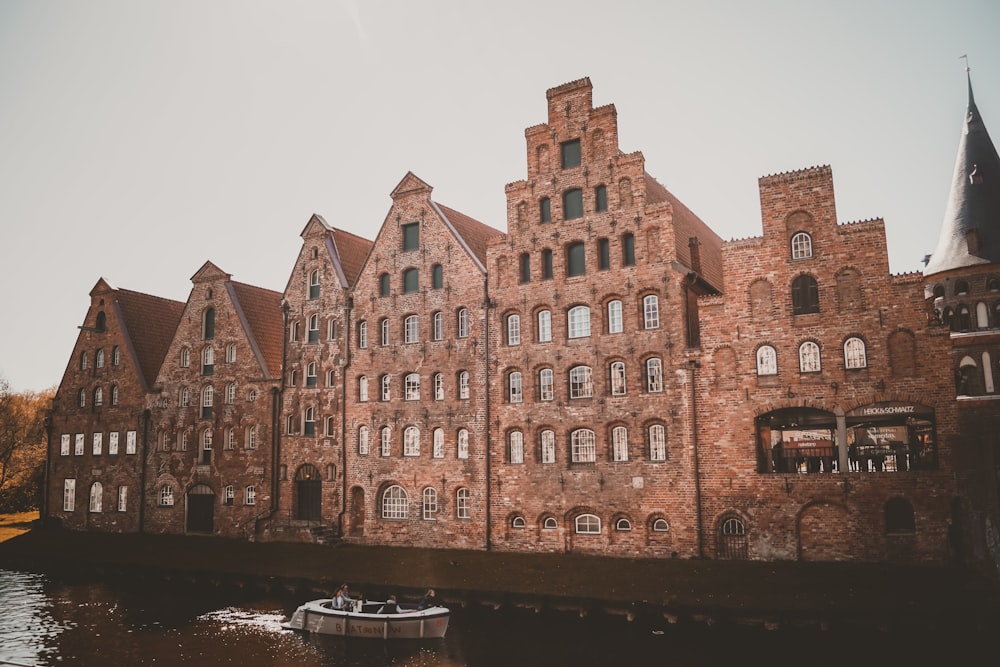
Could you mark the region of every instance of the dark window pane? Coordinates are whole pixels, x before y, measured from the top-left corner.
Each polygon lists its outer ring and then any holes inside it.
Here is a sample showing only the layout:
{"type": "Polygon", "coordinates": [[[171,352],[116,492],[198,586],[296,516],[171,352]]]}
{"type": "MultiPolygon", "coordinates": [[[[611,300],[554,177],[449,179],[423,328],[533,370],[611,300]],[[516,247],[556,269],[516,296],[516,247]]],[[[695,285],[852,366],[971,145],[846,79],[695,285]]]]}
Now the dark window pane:
{"type": "Polygon", "coordinates": [[[432,283],[433,289],[441,289],[443,286],[443,269],[440,264],[436,264],[433,268],[432,273],[432,283]]]}
{"type": "Polygon", "coordinates": [[[551,249],[545,249],[542,253],[542,279],[551,279],[553,276],[553,255],[551,249]]]}
{"type": "Polygon", "coordinates": [[[550,199],[546,197],[540,200],[540,223],[551,223],[551,204],[550,199]]]}
{"type": "Polygon", "coordinates": [[[610,268],[610,249],[609,240],[605,238],[598,240],[599,260],[599,270],[605,270],[610,268]]]}
{"type": "Polygon", "coordinates": [[[419,223],[414,222],[402,225],[403,233],[403,250],[405,251],[416,250],[419,245],[419,223]]]}
{"type": "Polygon", "coordinates": [[[561,145],[562,165],[563,169],[581,166],[581,150],[580,139],[575,140],[566,142],[561,145]]]}
{"type": "Polygon", "coordinates": [[[310,285],[309,294],[309,299],[317,299],[320,295],[320,284],[314,284],[310,285]]]}
{"type": "Polygon", "coordinates": [[[404,293],[416,292],[419,288],[419,274],[417,269],[414,268],[405,270],[403,275],[404,289],[404,293]]]}
{"type": "Polygon", "coordinates": [[[595,188],[595,211],[600,212],[607,211],[608,209],[607,190],[605,185],[600,185],[595,188]]]}
{"type": "Polygon", "coordinates": [[[635,243],[634,234],[628,233],[623,235],[622,239],[623,265],[627,266],[631,266],[635,265],[635,243]]]}
{"type": "Polygon", "coordinates": [[[380,275],[380,296],[389,296],[390,292],[390,277],[388,273],[380,275]]]}
{"type": "Polygon", "coordinates": [[[568,245],[567,249],[567,276],[577,276],[585,274],[585,251],[583,242],[579,242],[568,245]]]}
{"type": "Polygon", "coordinates": [[[214,324],[215,326],[214,308],[208,308],[204,314],[204,339],[210,339],[214,338],[214,324]]]}
{"type": "Polygon", "coordinates": [[[818,286],[816,280],[810,276],[806,275],[800,275],[793,281],[792,286],[793,313],[794,315],[820,312],[818,298],[818,286]]]}
{"type": "Polygon", "coordinates": [[[530,270],[530,256],[527,252],[520,256],[520,282],[527,283],[531,281],[530,270]]]}
{"type": "Polygon", "coordinates": [[[564,219],[575,219],[583,216],[583,209],[582,190],[574,189],[566,192],[563,196],[564,219]]]}

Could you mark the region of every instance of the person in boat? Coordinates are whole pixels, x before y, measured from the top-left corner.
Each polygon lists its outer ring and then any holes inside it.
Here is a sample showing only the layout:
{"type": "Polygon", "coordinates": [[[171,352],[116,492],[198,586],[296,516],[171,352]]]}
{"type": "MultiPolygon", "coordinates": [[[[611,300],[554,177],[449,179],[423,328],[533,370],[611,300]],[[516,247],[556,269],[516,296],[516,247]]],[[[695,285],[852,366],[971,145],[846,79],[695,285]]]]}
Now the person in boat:
{"type": "Polygon", "coordinates": [[[384,614],[394,614],[398,612],[398,606],[397,599],[395,595],[390,595],[382,606],[377,613],[384,614]]]}
{"type": "Polygon", "coordinates": [[[353,610],[353,605],[354,601],[350,594],[348,585],[345,582],[338,590],[333,599],[333,609],[349,611],[353,610]]]}
{"type": "Polygon", "coordinates": [[[417,608],[418,610],[422,610],[437,606],[437,600],[434,589],[430,588],[420,601],[417,608]]]}

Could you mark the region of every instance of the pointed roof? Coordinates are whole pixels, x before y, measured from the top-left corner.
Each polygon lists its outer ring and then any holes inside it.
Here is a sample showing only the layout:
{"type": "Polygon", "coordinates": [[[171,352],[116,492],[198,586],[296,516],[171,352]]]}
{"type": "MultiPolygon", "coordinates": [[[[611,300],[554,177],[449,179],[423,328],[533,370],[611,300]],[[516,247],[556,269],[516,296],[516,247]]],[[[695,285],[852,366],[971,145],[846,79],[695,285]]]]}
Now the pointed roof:
{"type": "Polygon", "coordinates": [[[925,276],[963,267],[1000,262],[1000,158],[990,138],[974,100],[970,77],[968,73],[968,107],[960,140],[949,199],[937,246],[924,270],[925,276]]]}
{"type": "MultiPolygon", "coordinates": [[[[171,344],[185,308],[185,303],[125,289],[116,289],[114,303],[129,350],[133,356],[144,382],[146,391],[155,384],[157,375],[171,344]]],[[[102,278],[98,285],[107,285],[102,278]]]]}
{"type": "Polygon", "coordinates": [[[255,353],[265,375],[271,379],[280,377],[283,323],[281,307],[283,296],[280,292],[230,280],[225,284],[230,291],[233,303],[248,335],[248,341],[255,353]]]}
{"type": "Polygon", "coordinates": [[[348,286],[354,285],[368,255],[374,244],[372,241],[343,230],[336,228],[332,228],[330,237],[348,286]]]}
{"type": "Polygon", "coordinates": [[[485,270],[486,262],[486,249],[490,239],[504,235],[501,231],[442,204],[431,202],[437,208],[443,219],[451,228],[460,242],[464,244],[468,250],[485,270]]]}

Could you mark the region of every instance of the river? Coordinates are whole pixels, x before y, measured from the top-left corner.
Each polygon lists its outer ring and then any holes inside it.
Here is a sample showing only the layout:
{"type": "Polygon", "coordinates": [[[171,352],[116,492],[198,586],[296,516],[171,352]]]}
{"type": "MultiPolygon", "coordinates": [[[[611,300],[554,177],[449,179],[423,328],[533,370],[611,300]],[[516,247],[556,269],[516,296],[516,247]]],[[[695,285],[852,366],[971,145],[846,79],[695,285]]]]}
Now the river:
{"type": "Polygon", "coordinates": [[[963,664],[977,654],[979,636],[958,637],[927,632],[834,631],[809,628],[767,630],[757,627],[630,622],[620,617],[593,615],[582,618],[566,612],[537,612],[525,609],[476,607],[454,609],[446,639],[389,641],[304,635],[280,627],[299,600],[263,598],[260,592],[206,587],[195,582],[169,584],[152,577],[123,581],[90,575],[43,574],[0,569],[0,665],[17,666],[129,667],[136,665],[338,667],[388,665],[424,667],[560,665],[618,667],[645,665],[756,665],[963,664]]]}

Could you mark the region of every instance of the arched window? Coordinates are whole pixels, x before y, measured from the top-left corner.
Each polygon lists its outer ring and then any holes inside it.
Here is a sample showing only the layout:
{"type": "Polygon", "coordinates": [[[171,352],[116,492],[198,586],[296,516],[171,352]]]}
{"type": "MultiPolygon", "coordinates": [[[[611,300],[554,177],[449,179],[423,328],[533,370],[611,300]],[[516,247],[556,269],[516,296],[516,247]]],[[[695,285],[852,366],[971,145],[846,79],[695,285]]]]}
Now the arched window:
{"type": "Polygon", "coordinates": [[[384,347],[390,345],[390,323],[388,318],[382,318],[380,321],[380,345],[384,347]]]}
{"type": "Polygon", "coordinates": [[[982,302],[978,302],[976,305],[976,324],[978,329],[985,329],[989,328],[989,309],[986,304],[982,302]]]}
{"type": "Polygon", "coordinates": [[[369,452],[369,429],[367,425],[361,425],[358,430],[358,451],[359,455],[367,455],[369,452]]]}
{"type": "Polygon", "coordinates": [[[593,397],[593,378],[592,369],[588,366],[581,365],[572,368],[569,373],[570,389],[570,399],[593,397]]]}
{"type": "Polygon", "coordinates": [[[552,401],[554,398],[554,373],[552,369],[547,368],[539,370],[539,401],[552,401]]]}
{"type": "Polygon", "coordinates": [[[540,432],[540,457],[541,463],[546,464],[555,463],[555,432],[549,429],[540,432]]]}
{"type": "Polygon", "coordinates": [[[387,374],[380,377],[380,388],[381,392],[380,397],[380,401],[386,402],[391,400],[391,393],[390,389],[391,379],[390,375],[387,374]]]}
{"type": "Polygon", "coordinates": [[[212,385],[206,385],[202,390],[201,399],[202,415],[202,419],[211,417],[212,408],[214,400],[214,393],[212,385]]]}
{"type": "Polygon", "coordinates": [[[844,344],[844,349],[845,367],[849,369],[859,369],[867,367],[866,348],[864,341],[857,337],[850,337],[844,344]]]}
{"type": "Polygon", "coordinates": [[[646,378],[647,392],[656,393],[663,391],[663,370],[662,359],[653,357],[646,360],[646,378]]]}
{"type": "Polygon", "coordinates": [[[601,530],[601,525],[600,518],[592,514],[581,514],[575,518],[575,531],[579,534],[600,534],[601,530]]]}
{"type": "Polygon", "coordinates": [[[457,438],[457,459],[467,459],[469,454],[469,435],[468,430],[463,428],[458,431],[457,438]]]}
{"type": "Polygon", "coordinates": [[[433,458],[444,458],[444,430],[441,428],[436,428],[433,430],[432,447],[432,454],[433,458]]]}
{"type": "Polygon", "coordinates": [[[420,432],[418,427],[414,426],[408,426],[404,431],[403,455],[407,457],[417,457],[420,453],[420,432]]]}
{"type": "Polygon", "coordinates": [[[318,313],[314,313],[309,317],[307,325],[307,339],[308,343],[319,343],[319,331],[320,317],[318,313]]]}
{"type": "Polygon", "coordinates": [[[660,462],[667,460],[666,439],[666,427],[658,423],[650,426],[648,430],[649,442],[649,452],[650,460],[660,462]]]}
{"type": "Polygon", "coordinates": [[[627,532],[632,530],[632,526],[630,520],[626,518],[620,518],[615,522],[615,527],[616,531],[623,532],[627,532]]]}
{"type": "Polygon", "coordinates": [[[612,448],[613,460],[617,462],[624,462],[628,461],[628,435],[627,428],[623,426],[617,426],[612,429],[612,448]]]}
{"type": "Polygon", "coordinates": [[[181,368],[186,368],[190,367],[190,349],[186,347],[183,347],[180,352],[179,364],[181,368]]]}
{"type": "Polygon", "coordinates": [[[610,376],[611,394],[614,396],[622,396],[626,394],[626,386],[625,363],[620,361],[610,363],[610,376]]]}
{"type": "Polygon", "coordinates": [[[521,340],[520,317],[516,314],[513,314],[506,317],[507,329],[507,343],[511,346],[515,346],[520,344],[521,340]]]}
{"type": "Polygon", "coordinates": [[[318,382],[317,377],[317,366],[316,362],[311,362],[307,365],[306,374],[306,387],[316,387],[318,382]]]}
{"type": "Polygon", "coordinates": [[[457,314],[458,326],[458,338],[467,338],[470,334],[469,310],[465,308],[460,308],[457,314]]]}
{"type": "Polygon", "coordinates": [[[719,525],[717,540],[717,555],[719,559],[738,560],[746,560],[748,556],[748,549],[745,524],[741,517],[734,514],[729,514],[723,517],[719,525]]]}
{"type": "Polygon", "coordinates": [[[404,381],[404,398],[408,401],[420,400],[420,377],[418,373],[410,373],[405,376],[404,381]]]}
{"type": "Polygon", "coordinates": [[[111,385],[111,405],[116,407],[119,403],[119,389],[117,385],[111,385]]]}
{"type": "Polygon", "coordinates": [[[369,400],[368,395],[368,379],[365,375],[358,378],[359,384],[359,401],[364,402],[369,400]]]}
{"type": "Polygon", "coordinates": [[[621,333],[623,329],[622,301],[618,300],[612,300],[607,304],[608,318],[608,333],[621,333]]]}
{"type": "Polygon", "coordinates": [[[419,342],[419,318],[416,314],[407,316],[404,320],[404,344],[411,344],[419,342]]]}
{"type": "Polygon", "coordinates": [[[434,387],[434,399],[437,401],[443,401],[445,397],[444,384],[444,375],[441,373],[437,373],[433,375],[434,387]]]}
{"type": "Polygon", "coordinates": [[[508,395],[510,403],[519,403],[523,402],[523,382],[521,372],[517,371],[511,371],[508,376],[508,395]]]}
{"type": "Polygon", "coordinates": [[[432,315],[433,327],[433,341],[439,341],[444,339],[444,314],[438,310],[432,315]]]}
{"type": "Polygon", "coordinates": [[[523,432],[514,430],[508,434],[508,456],[510,464],[521,464],[524,462],[523,437],[523,432]]]}
{"type": "Polygon", "coordinates": [[[380,430],[380,455],[383,457],[387,457],[391,456],[391,431],[390,427],[386,426],[380,430]]]}
{"type": "Polygon", "coordinates": [[[800,345],[799,350],[800,372],[804,373],[821,372],[821,360],[819,347],[815,342],[807,341],[800,345]]]}
{"type": "Polygon", "coordinates": [[[203,337],[205,340],[214,338],[215,322],[215,313],[214,308],[210,307],[204,311],[203,318],[203,337]]]}
{"type": "Polygon", "coordinates": [[[659,328],[659,316],[658,295],[648,295],[643,298],[644,329],[655,329],[659,328]]]}
{"type": "Polygon", "coordinates": [[[951,329],[954,331],[968,331],[972,329],[971,313],[969,307],[963,304],[957,308],[954,318],[952,320],[952,325],[951,329]]]}
{"type": "Polygon", "coordinates": [[[105,364],[105,354],[103,349],[98,349],[95,354],[95,368],[103,368],[105,364]]]}
{"type": "Polygon", "coordinates": [[[469,373],[466,371],[460,371],[458,376],[459,392],[459,399],[469,399],[469,373]]]}
{"type": "Polygon", "coordinates": [[[456,493],[456,517],[459,519],[470,519],[470,493],[469,489],[464,487],[458,489],[456,493]]]}
{"type": "Polygon", "coordinates": [[[799,232],[794,234],[791,240],[791,255],[793,260],[811,258],[813,254],[812,245],[812,240],[809,234],[804,232],[799,232]]]}
{"type": "MultiPolygon", "coordinates": [[[[88,367],[88,356],[86,351],[82,351],[80,357],[80,369],[85,371],[88,367]]],[[[182,350],[182,360],[183,358],[183,354],[184,350],[182,350]]]]}
{"type": "Polygon", "coordinates": [[[816,280],[812,277],[805,274],[801,274],[794,279],[792,283],[792,293],[793,315],[816,313],[820,312],[818,294],[818,285],[816,280]]]}
{"type": "Polygon", "coordinates": [[[538,327],[537,334],[538,342],[550,342],[552,339],[551,316],[551,311],[547,310],[539,310],[537,316],[538,327]]]}
{"type": "Polygon", "coordinates": [[[90,490],[89,509],[92,512],[102,512],[103,492],[103,487],[101,483],[95,481],[91,486],[90,490]]]}
{"type": "Polygon", "coordinates": [[[303,435],[308,436],[315,436],[315,408],[312,406],[308,406],[303,412],[303,435]]]}
{"type": "Polygon", "coordinates": [[[119,346],[115,345],[112,350],[112,362],[111,362],[113,366],[119,366],[121,359],[121,352],[119,346]]]}
{"type": "Polygon", "coordinates": [[[543,522],[542,526],[544,530],[553,530],[557,529],[558,525],[557,520],[553,517],[546,517],[543,522]]]}
{"type": "Polygon", "coordinates": [[[964,295],[968,294],[969,290],[969,282],[963,279],[960,279],[955,281],[955,295],[964,295]]]}
{"type": "Polygon", "coordinates": [[[309,275],[309,299],[317,299],[320,295],[320,274],[319,270],[312,270],[309,275]]]}
{"type": "Polygon", "coordinates": [[[397,485],[392,485],[385,490],[382,497],[382,518],[387,519],[406,519],[408,515],[408,498],[404,489],[397,485]]]}
{"type": "Polygon", "coordinates": [[[515,529],[523,529],[526,527],[526,523],[524,517],[520,516],[514,516],[511,521],[511,527],[515,529]]]}
{"type": "Polygon", "coordinates": [[[96,406],[103,406],[103,389],[100,387],[95,387],[93,394],[93,404],[96,406]]]}
{"type": "Polygon", "coordinates": [[[590,312],[588,306],[576,306],[569,309],[567,314],[568,328],[568,337],[572,339],[590,336],[590,312]]]}
{"type": "Polygon", "coordinates": [[[762,345],[757,349],[756,356],[757,376],[770,376],[777,375],[777,367],[776,352],[775,348],[769,345],[762,345]]]}
{"type": "Polygon", "coordinates": [[[361,349],[366,349],[368,346],[368,324],[365,320],[358,323],[358,347],[361,349]]]}
{"type": "Polygon", "coordinates": [[[653,532],[669,532],[669,524],[665,519],[659,518],[653,521],[652,528],[653,532]]]}
{"type": "Polygon", "coordinates": [[[573,463],[592,463],[596,461],[596,446],[595,435],[593,431],[589,429],[576,429],[571,434],[571,458],[573,463]]]}
{"type": "Polygon", "coordinates": [[[423,492],[422,515],[424,520],[435,520],[438,511],[437,496],[437,491],[431,487],[426,487],[423,492]]]}

